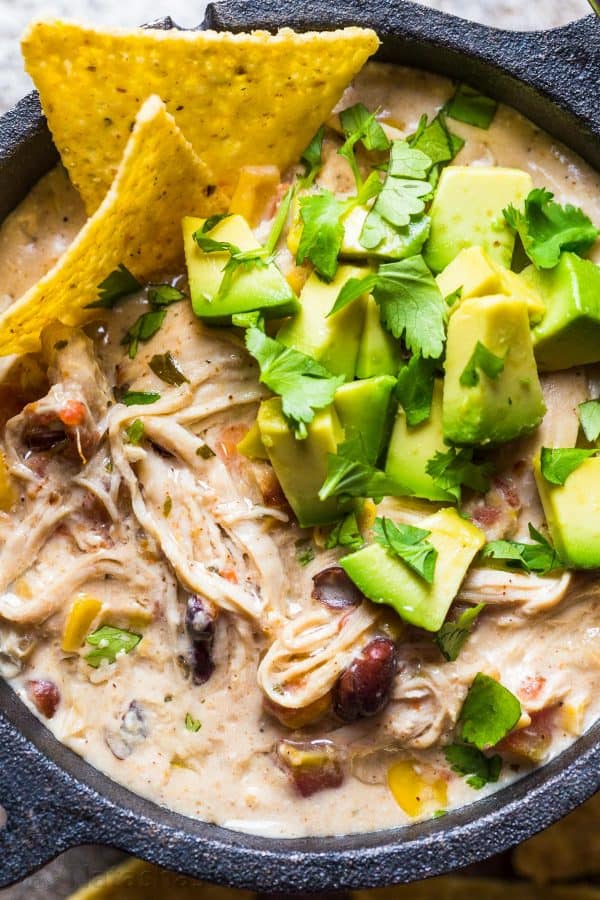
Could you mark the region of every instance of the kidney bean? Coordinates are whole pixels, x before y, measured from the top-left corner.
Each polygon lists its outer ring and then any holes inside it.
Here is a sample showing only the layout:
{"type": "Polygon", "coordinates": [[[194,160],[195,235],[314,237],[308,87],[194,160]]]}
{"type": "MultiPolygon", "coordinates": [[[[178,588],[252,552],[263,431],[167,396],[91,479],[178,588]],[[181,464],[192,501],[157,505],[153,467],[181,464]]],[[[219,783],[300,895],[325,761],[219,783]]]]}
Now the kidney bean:
{"type": "Polygon", "coordinates": [[[338,749],[333,742],[326,740],[302,741],[294,741],[283,739],[278,744],[276,748],[276,755],[279,763],[289,776],[292,784],[301,796],[307,797],[321,790],[338,787],[342,784],[344,777],[342,760],[338,749]]]}
{"type": "Polygon", "coordinates": [[[60,693],[58,688],[55,683],[50,680],[41,679],[27,681],[27,691],[30,698],[38,711],[46,718],[51,719],[54,715],[60,702],[60,693]]]}
{"type": "Polygon", "coordinates": [[[105,736],[105,740],[110,750],[116,758],[122,760],[128,758],[133,752],[148,736],[149,732],[144,711],[141,705],[135,699],[130,704],[122,718],[119,730],[115,732],[108,732],[105,736]]]}
{"type": "Polygon", "coordinates": [[[190,657],[190,665],[194,684],[201,685],[208,681],[214,670],[215,666],[212,655],[215,633],[215,615],[210,605],[198,595],[191,595],[187,602],[185,621],[188,634],[192,645],[190,657]]]}
{"type": "Polygon", "coordinates": [[[333,709],[340,719],[350,722],[359,718],[377,715],[388,704],[394,677],[397,671],[398,659],[397,649],[393,641],[385,637],[376,637],[364,647],[338,679],[333,690],[333,709]]]}
{"type": "Polygon", "coordinates": [[[25,428],[22,435],[23,444],[29,450],[33,452],[44,452],[50,450],[59,445],[65,443],[67,439],[65,431],[59,427],[43,426],[33,423],[25,428]]]}
{"type": "Polygon", "coordinates": [[[343,609],[358,605],[363,601],[364,596],[340,566],[331,566],[313,576],[313,583],[312,598],[333,609],[343,609]]]}

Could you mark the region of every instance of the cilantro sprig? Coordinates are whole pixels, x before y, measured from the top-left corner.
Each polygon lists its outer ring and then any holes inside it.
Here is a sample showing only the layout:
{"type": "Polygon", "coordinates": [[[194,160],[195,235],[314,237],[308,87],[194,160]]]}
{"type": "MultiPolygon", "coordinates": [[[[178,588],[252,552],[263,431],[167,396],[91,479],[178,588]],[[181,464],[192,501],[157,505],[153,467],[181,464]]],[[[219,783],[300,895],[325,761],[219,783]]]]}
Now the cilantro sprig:
{"type": "Polygon", "coordinates": [[[598,449],[560,448],[550,448],[542,447],[540,457],[540,466],[543,477],[549,482],[556,485],[564,485],[567,479],[584,461],[600,452],[598,449]]]}
{"type": "Polygon", "coordinates": [[[369,462],[359,439],[352,439],[339,445],[336,454],[328,454],[327,476],[319,492],[319,499],[325,500],[332,496],[345,497],[368,497],[378,500],[389,494],[393,494],[397,489],[396,483],[382,471],[376,468],[369,462]]]}
{"type": "Polygon", "coordinates": [[[489,676],[479,672],[470,687],[459,717],[459,733],[462,740],[482,750],[495,746],[515,727],[521,715],[521,706],[519,700],[503,685],[489,676]]]}
{"type": "Polygon", "coordinates": [[[142,636],[113,626],[103,626],[87,636],[86,642],[95,648],[85,655],[86,662],[93,668],[98,668],[103,662],[114,663],[119,655],[130,653],[142,641],[142,636]]]}
{"type": "Polygon", "coordinates": [[[427,539],[432,532],[410,525],[394,523],[391,519],[384,517],[379,517],[375,520],[373,531],[376,542],[386,549],[391,555],[399,558],[430,585],[433,581],[437,556],[437,550],[427,539]]]}
{"type": "Polygon", "coordinates": [[[480,378],[479,372],[483,373],[490,379],[495,379],[504,371],[505,359],[494,354],[478,340],[470,358],[460,376],[459,382],[461,386],[468,387],[474,387],[479,384],[480,378]]]}
{"type": "Polygon", "coordinates": [[[321,126],[317,131],[301,155],[301,161],[304,165],[305,169],[304,174],[300,181],[301,187],[308,188],[311,186],[322,167],[322,147],[324,138],[325,126],[321,126]]]}
{"type": "Polygon", "coordinates": [[[430,419],[436,371],[440,361],[433,359],[425,359],[417,352],[400,371],[395,388],[395,396],[404,411],[407,425],[412,428],[430,419]]]}
{"type": "Polygon", "coordinates": [[[483,788],[487,783],[497,783],[502,767],[502,758],[497,754],[487,756],[475,747],[458,744],[453,744],[444,748],[444,754],[453,771],[461,775],[469,776],[466,780],[468,785],[477,790],[483,788]]]}
{"type": "Polygon", "coordinates": [[[463,448],[458,450],[454,447],[450,447],[448,451],[437,451],[432,459],[427,462],[426,467],[427,472],[438,486],[452,495],[459,503],[461,499],[462,487],[464,486],[483,493],[489,489],[490,483],[490,476],[495,468],[491,462],[477,462],[473,460],[473,448],[463,448]]]}
{"type": "Polygon", "coordinates": [[[524,210],[518,210],[512,204],[503,210],[504,219],[519,235],[526,254],[538,269],[548,269],[557,266],[562,251],[567,250],[583,255],[592,246],[600,232],[582,210],[569,204],[562,206],[553,200],[554,195],[545,188],[534,188],[525,199],[524,210]]]}
{"type": "Polygon", "coordinates": [[[433,188],[437,183],[441,169],[453,160],[464,145],[464,140],[450,131],[447,126],[444,111],[440,111],[430,123],[426,114],[422,115],[415,132],[408,140],[410,146],[423,152],[430,158],[432,164],[428,177],[433,188]]]}
{"type": "Polygon", "coordinates": [[[327,538],[325,545],[325,549],[332,549],[338,546],[344,547],[354,551],[359,549],[364,545],[364,541],[359,526],[356,513],[350,513],[338,522],[331,530],[327,538]]]}
{"type": "Polygon", "coordinates": [[[86,309],[101,308],[111,309],[123,298],[139,291],[143,286],[138,280],[123,264],[119,264],[117,268],[110,273],[98,286],[98,299],[85,307],[86,309]]]}
{"type": "Polygon", "coordinates": [[[529,533],[533,543],[528,543],[506,540],[498,540],[487,543],[480,552],[483,559],[494,559],[504,562],[508,568],[514,568],[543,575],[565,568],[565,564],[558,553],[547,540],[533,525],[529,523],[529,533]]]}
{"type": "Polygon", "coordinates": [[[357,103],[341,112],[339,117],[341,126],[346,139],[338,153],[347,160],[351,168],[358,188],[362,187],[363,181],[355,154],[355,147],[361,142],[367,151],[384,151],[390,148],[390,142],[381,126],[376,119],[376,111],[372,113],[361,103],[357,103]]]}
{"type": "Polygon", "coordinates": [[[487,130],[494,119],[498,106],[497,102],[491,98],[481,94],[475,89],[465,84],[459,84],[454,95],[448,102],[446,106],[446,112],[449,118],[459,121],[487,130]]]}
{"type": "Polygon", "coordinates": [[[455,621],[445,621],[436,636],[436,643],[442,654],[447,661],[456,661],[461,649],[468,638],[475,623],[486,604],[481,603],[463,611],[455,621]]]}

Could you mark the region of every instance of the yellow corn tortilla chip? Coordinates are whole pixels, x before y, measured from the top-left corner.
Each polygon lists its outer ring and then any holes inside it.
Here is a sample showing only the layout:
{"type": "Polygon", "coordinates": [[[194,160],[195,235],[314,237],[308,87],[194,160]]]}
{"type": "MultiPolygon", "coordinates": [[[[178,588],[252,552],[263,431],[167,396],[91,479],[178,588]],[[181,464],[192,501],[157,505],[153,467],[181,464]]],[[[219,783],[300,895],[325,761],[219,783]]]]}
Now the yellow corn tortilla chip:
{"type": "Polygon", "coordinates": [[[357,891],[352,893],[353,900],[543,900],[562,900],[600,900],[600,889],[584,886],[549,886],[541,896],[539,886],[521,881],[445,876],[411,884],[366,891],[357,891]]]}
{"type": "Polygon", "coordinates": [[[517,847],[513,855],[513,863],[516,871],[540,884],[556,880],[579,879],[587,876],[600,874],[600,792],[586,803],[556,824],[517,847]]]}
{"type": "Polygon", "coordinates": [[[38,349],[40,332],[48,322],[57,319],[68,325],[78,325],[90,319],[95,313],[83,307],[97,299],[99,283],[121,263],[142,280],[183,265],[183,245],[181,231],[181,217],[191,213],[205,217],[225,210],[227,201],[216,187],[210,171],[196,155],[159,98],[155,96],[149,98],[140,109],[111,189],[94,215],[89,219],[65,253],[48,273],[0,316],[0,356],[38,349]]]}
{"type": "Polygon", "coordinates": [[[322,122],[326,120],[347,85],[380,44],[374,31],[353,27],[331,32],[298,34],[286,28],[273,35],[261,31],[249,34],[117,29],[109,31],[84,27],[75,23],[52,20],[33,23],[24,34],[21,44],[26,66],[39,91],[42,105],[60,155],[89,212],[97,208],[112,180],[140,102],[153,93],[160,96],[197,153],[213,171],[218,183],[232,193],[241,166],[272,164],[283,170],[296,161],[322,122]]]}

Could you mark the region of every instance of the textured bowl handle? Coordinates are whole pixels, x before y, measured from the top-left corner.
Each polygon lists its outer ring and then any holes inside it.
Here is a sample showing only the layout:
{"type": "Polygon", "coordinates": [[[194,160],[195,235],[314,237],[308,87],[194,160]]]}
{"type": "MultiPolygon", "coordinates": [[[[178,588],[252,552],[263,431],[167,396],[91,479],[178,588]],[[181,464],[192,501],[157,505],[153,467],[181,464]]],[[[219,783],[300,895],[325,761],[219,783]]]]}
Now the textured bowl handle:
{"type": "Polygon", "coordinates": [[[373,27],[386,43],[378,58],[429,69],[471,83],[487,93],[513,106],[581,154],[593,165],[600,169],[600,104],[598,100],[598,86],[600,82],[600,20],[593,14],[561,28],[546,31],[518,32],[496,29],[450,15],[404,0],[388,3],[377,0],[294,0],[282,7],[281,0],[224,0],[208,5],[203,27],[219,30],[241,31],[250,28],[263,28],[272,32],[283,24],[301,31],[313,29],[329,29],[353,24],[373,27]],[[556,106],[564,110],[565,115],[556,117],[556,106]]]}

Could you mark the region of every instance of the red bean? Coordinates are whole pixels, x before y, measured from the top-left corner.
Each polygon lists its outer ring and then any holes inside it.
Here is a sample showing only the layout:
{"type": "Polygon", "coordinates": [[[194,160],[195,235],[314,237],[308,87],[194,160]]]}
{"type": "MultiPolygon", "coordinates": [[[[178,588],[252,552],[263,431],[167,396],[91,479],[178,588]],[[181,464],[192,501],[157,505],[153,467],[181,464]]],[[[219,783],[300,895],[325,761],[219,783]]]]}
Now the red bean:
{"type": "Polygon", "coordinates": [[[342,674],[333,689],[333,708],[338,717],[345,721],[353,721],[359,718],[378,715],[388,703],[394,678],[397,670],[398,660],[397,650],[393,641],[385,637],[377,637],[368,643],[342,674]]]}
{"type": "Polygon", "coordinates": [[[312,598],[333,609],[344,609],[359,605],[363,601],[364,596],[340,566],[331,566],[313,576],[313,583],[312,598]]]}
{"type": "Polygon", "coordinates": [[[338,787],[343,783],[344,774],[341,756],[335,744],[329,740],[295,741],[284,739],[279,742],[276,750],[278,761],[288,774],[294,787],[303,797],[307,797],[321,790],[338,787]]]}
{"type": "Polygon", "coordinates": [[[186,626],[192,644],[190,660],[193,682],[198,685],[203,684],[208,681],[214,670],[215,666],[212,656],[215,632],[215,615],[209,604],[198,595],[193,595],[188,598],[186,613],[186,626]]]}
{"type": "Polygon", "coordinates": [[[46,718],[51,719],[54,715],[60,702],[60,693],[58,688],[55,683],[49,680],[39,679],[41,680],[28,680],[27,685],[28,695],[38,711],[46,718]]]}

